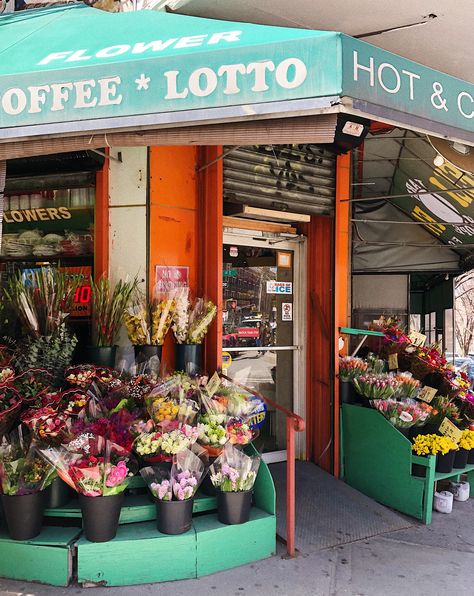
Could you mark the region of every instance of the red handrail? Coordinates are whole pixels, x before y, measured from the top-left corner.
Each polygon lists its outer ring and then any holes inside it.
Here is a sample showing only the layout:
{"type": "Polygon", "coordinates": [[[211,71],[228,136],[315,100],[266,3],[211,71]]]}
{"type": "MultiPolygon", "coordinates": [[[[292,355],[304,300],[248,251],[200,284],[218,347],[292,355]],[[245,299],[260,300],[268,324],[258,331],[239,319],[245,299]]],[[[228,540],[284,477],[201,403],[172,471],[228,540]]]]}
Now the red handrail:
{"type": "Polygon", "coordinates": [[[251,394],[261,399],[269,405],[285,414],[286,418],[287,465],[286,526],[286,534],[287,552],[290,557],[295,557],[295,432],[303,432],[305,429],[305,422],[303,418],[266,397],[254,389],[249,388],[221,373],[220,376],[251,394]]]}

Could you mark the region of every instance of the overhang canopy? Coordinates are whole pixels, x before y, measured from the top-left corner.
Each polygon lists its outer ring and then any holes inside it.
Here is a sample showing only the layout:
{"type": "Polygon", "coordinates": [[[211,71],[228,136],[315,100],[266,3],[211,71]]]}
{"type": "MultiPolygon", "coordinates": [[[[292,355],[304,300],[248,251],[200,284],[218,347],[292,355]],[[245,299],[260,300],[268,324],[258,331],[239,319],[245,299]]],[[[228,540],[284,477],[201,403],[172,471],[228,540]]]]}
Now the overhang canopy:
{"type": "Polygon", "coordinates": [[[269,119],[344,111],[381,119],[418,130],[474,144],[474,85],[425,67],[340,33],[265,26],[197,18],[151,11],[110,14],[80,4],[10,14],[0,17],[0,142],[50,135],[66,135],[209,124],[251,119],[269,119]]]}

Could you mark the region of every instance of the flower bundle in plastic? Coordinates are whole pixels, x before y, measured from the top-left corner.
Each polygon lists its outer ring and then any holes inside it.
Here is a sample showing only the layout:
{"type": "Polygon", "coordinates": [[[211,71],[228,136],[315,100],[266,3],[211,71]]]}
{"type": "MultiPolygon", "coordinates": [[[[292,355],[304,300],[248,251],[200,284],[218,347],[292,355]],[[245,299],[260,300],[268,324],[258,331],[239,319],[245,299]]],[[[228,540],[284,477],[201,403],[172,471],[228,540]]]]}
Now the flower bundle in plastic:
{"type": "Polygon", "coordinates": [[[15,375],[15,370],[12,368],[8,366],[4,367],[0,367],[0,385],[7,384],[11,382],[14,379],[15,375]]]}
{"type": "Polygon", "coordinates": [[[339,357],[339,375],[340,379],[344,381],[348,381],[364,373],[368,370],[368,363],[360,358],[349,356],[339,357]]]}
{"type": "Polygon", "coordinates": [[[31,403],[38,401],[41,395],[52,390],[54,379],[53,375],[48,370],[41,368],[29,368],[19,375],[15,376],[12,380],[12,385],[18,392],[24,401],[31,403]]]}
{"type": "Polygon", "coordinates": [[[355,388],[358,392],[369,400],[384,399],[389,399],[394,397],[400,386],[400,382],[392,375],[388,374],[380,374],[368,373],[353,379],[352,382],[355,388]]]}
{"type": "Polygon", "coordinates": [[[66,445],[41,449],[40,452],[44,459],[55,468],[59,477],[77,492],[86,496],[109,496],[119,494],[125,490],[134,471],[133,461],[126,450],[102,437],[95,437],[91,434],[82,434],[66,445]]]}
{"type": "Polygon", "coordinates": [[[395,379],[399,381],[400,385],[397,393],[397,397],[404,398],[416,398],[419,392],[422,384],[409,373],[402,373],[398,375],[395,375],[395,379]]]}
{"type": "Polygon", "coordinates": [[[431,422],[435,424],[437,423],[441,423],[445,417],[449,419],[454,423],[459,424],[462,420],[461,414],[458,406],[449,398],[445,396],[436,395],[431,402],[431,404],[436,411],[436,415],[432,416],[431,422]]]}
{"type": "Polygon", "coordinates": [[[177,344],[201,344],[208,331],[209,328],[217,313],[217,307],[212,301],[201,298],[196,298],[193,302],[189,298],[189,288],[180,288],[177,298],[177,306],[173,316],[173,330],[177,344]]]}
{"type": "Polygon", "coordinates": [[[199,435],[199,430],[195,427],[185,424],[179,426],[177,423],[170,423],[166,424],[162,423],[156,432],[147,432],[139,434],[134,443],[134,448],[137,453],[142,456],[154,456],[164,461],[168,460],[174,455],[185,449],[188,449],[196,442],[199,435]]]}
{"type": "Polygon", "coordinates": [[[181,501],[191,499],[195,494],[207,471],[206,466],[207,459],[203,450],[196,452],[188,449],[184,449],[175,455],[173,459],[173,463],[170,473],[158,467],[147,467],[140,470],[142,476],[154,497],[160,500],[164,500],[168,501],[175,500],[181,501]]]}
{"type": "Polygon", "coordinates": [[[423,407],[415,402],[402,401],[398,401],[394,399],[379,399],[371,401],[371,405],[376,409],[396,428],[409,428],[413,426],[420,426],[424,424],[429,416],[429,412],[423,407]]]}
{"type": "Polygon", "coordinates": [[[210,478],[214,487],[224,492],[239,492],[252,490],[256,479],[261,459],[259,455],[251,456],[247,455],[229,443],[227,443],[222,453],[210,467],[210,478]]]}

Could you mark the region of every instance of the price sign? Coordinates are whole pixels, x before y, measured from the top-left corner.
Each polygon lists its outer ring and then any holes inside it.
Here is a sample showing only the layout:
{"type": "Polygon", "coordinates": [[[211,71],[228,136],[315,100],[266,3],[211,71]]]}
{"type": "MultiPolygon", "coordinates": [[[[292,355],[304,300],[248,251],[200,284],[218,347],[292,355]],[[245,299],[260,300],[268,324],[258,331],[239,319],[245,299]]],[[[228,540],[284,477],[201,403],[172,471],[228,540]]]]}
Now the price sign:
{"type": "Polygon", "coordinates": [[[388,362],[389,370],[396,370],[399,368],[398,359],[398,354],[396,353],[392,353],[394,354],[389,354],[388,358],[388,362]]]}
{"type": "Polygon", "coordinates": [[[418,395],[418,399],[419,399],[428,403],[430,403],[437,393],[439,391],[436,389],[428,386],[424,386],[426,387],[423,387],[418,395]]]}
{"type": "Polygon", "coordinates": [[[425,345],[427,337],[427,336],[417,332],[412,331],[408,336],[408,337],[413,345],[417,347],[421,347],[425,345]]]}
{"type": "Polygon", "coordinates": [[[221,384],[221,380],[219,375],[216,371],[212,376],[208,382],[206,386],[206,391],[211,398],[216,392],[219,388],[221,384]]]}
{"type": "Polygon", "coordinates": [[[452,423],[448,418],[444,418],[444,419],[439,428],[439,432],[445,436],[452,439],[456,443],[458,443],[462,437],[463,431],[457,428],[457,426],[452,423]]]}

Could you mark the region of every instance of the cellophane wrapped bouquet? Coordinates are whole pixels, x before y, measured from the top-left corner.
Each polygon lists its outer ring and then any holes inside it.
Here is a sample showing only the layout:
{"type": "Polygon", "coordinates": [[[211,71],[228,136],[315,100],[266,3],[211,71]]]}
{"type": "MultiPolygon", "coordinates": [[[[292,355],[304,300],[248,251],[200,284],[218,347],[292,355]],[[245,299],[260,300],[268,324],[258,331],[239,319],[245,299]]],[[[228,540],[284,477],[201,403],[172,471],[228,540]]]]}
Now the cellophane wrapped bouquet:
{"type": "Polygon", "coordinates": [[[149,301],[144,293],[136,293],[131,307],[126,310],[124,317],[124,321],[128,334],[130,340],[133,345],[163,345],[167,334],[171,326],[176,306],[176,300],[177,290],[171,290],[167,292],[161,292],[155,287],[152,294],[152,299],[149,301]]]}
{"type": "Polygon", "coordinates": [[[49,486],[56,476],[54,468],[40,457],[37,444],[30,435],[24,436],[20,426],[15,431],[3,437],[0,446],[0,494],[11,496],[32,494],[43,490],[49,486]]]}
{"type": "Polygon", "coordinates": [[[368,363],[360,358],[349,356],[339,357],[339,376],[342,381],[349,381],[354,378],[359,376],[368,370],[368,363]]]}
{"type": "Polygon", "coordinates": [[[430,411],[426,406],[428,404],[419,404],[414,400],[407,400],[399,401],[395,399],[378,399],[371,401],[371,406],[376,409],[395,427],[401,429],[409,428],[413,426],[423,426],[429,417],[430,411]]]}
{"type": "Polygon", "coordinates": [[[190,300],[188,287],[178,289],[176,296],[176,306],[173,317],[173,322],[172,327],[177,344],[201,344],[211,324],[217,313],[217,307],[212,301],[201,298],[197,298],[193,301],[190,300]]]}
{"type": "Polygon", "coordinates": [[[259,455],[249,456],[240,450],[227,442],[222,453],[210,467],[210,478],[214,487],[224,492],[239,492],[252,490],[256,479],[261,459],[259,455]]]}
{"type": "Polygon", "coordinates": [[[66,445],[41,449],[40,453],[44,459],[56,469],[59,477],[78,493],[90,497],[115,495],[124,491],[127,487],[130,479],[134,472],[134,463],[129,453],[124,449],[100,436],[96,437],[89,433],[83,433],[66,445]]]}
{"type": "Polygon", "coordinates": [[[401,398],[409,398],[413,399],[417,397],[419,392],[421,388],[421,383],[411,375],[411,373],[406,372],[395,375],[395,379],[400,382],[400,384],[397,392],[397,396],[401,398]]]}
{"type": "Polygon", "coordinates": [[[356,390],[363,396],[370,400],[383,399],[389,399],[395,396],[400,386],[400,382],[392,374],[380,374],[368,373],[353,379],[352,382],[356,390]]]}
{"type": "Polygon", "coordinates": [[[205,452],[196,450],[194,445],[193,450],[185,449],[177,453],[173,459],[173,464],[170,472],[158,466],[142,468],[140,472],[152,494],[156,499],[168,501],[175,500],[181,501],[191,499],[195,494],[207,471],[206,466],[205,452]]]}

